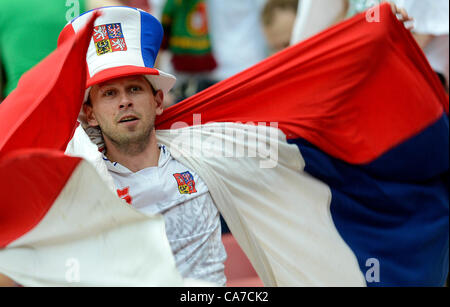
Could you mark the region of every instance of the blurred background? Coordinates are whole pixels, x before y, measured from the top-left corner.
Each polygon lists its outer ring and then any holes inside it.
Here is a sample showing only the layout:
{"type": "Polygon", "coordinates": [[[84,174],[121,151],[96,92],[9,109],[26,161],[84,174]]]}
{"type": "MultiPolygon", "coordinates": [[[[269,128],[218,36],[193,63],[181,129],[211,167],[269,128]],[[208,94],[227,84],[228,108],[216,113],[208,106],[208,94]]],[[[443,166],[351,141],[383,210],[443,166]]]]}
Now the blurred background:
{"type": "MultiPolygon", "coordinates": [[[[300,42],[329,27],[380,3],[380,0],[168,0],[54,0],[50,1],[36,0],[0,0],[0,101],[6,97],[16,86],[22,74],[28,70],[56,48],[56,44],[59,33],[66,23],[85,11],[102,6],[125,5],[139,8],[149,12],[162,22],[165,34],[156,65],[160,69],[177,76],[177,84],[165,100],[165,108],[197,93],[218,82],[232,76],[291,45],[300,42]]],[[[414,19],[413,34],[446,89],[448,90],[449,70],[448,64],[449,26],[448,0],[394,0],[399,7],[404,7],[414,19]]]]}

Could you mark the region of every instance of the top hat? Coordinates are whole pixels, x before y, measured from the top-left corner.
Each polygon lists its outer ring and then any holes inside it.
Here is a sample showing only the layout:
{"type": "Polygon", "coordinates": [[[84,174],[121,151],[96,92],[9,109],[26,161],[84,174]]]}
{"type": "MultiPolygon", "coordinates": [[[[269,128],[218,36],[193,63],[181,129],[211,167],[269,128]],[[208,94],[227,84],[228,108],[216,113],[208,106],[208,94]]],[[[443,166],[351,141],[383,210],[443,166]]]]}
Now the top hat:
{"type": "Polygon", "coordinates": [[[165,95],[175,85],[176,77],[154,68],[154,64],[163,38],[163,29],[159,21],[147,12],[135,8],[119,6],[94,9],[87,12],[74,19],[66,25],[60,34],[58,41],[59,45],[82,28],[90,19],[95,10],[100,10],[102,15],[96,19],[92,38],[86,55],[87,71],[86,95],[92,86],[112,79],[135,75],[144,75],[151,84],[155,90],[162,90],[165,95]]]}

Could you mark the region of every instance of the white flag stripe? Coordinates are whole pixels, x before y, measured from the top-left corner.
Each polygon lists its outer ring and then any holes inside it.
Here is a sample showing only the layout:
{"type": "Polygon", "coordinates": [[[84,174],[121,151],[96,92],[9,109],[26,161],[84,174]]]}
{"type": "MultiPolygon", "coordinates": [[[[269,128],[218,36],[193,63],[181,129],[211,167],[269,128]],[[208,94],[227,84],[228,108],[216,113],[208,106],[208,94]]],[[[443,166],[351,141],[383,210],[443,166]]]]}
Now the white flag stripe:
{"type": "Polygon", "coordinates": [[[365,280],[354,254],[338,233],[334,225],[330,212],[331,192],[328,186],[303,171],[304,163],[297,146],[288,144],[283,133],[276,128],[261,126],[256,130],[245,125],[230,123],[217,123],[208,125],[188,127],[174,131],[156,131],[159,142],[167,146],[173,155],[178,157],[179,161],[196,171],[207,184],[214,201],[224,217],[229,227],[266,286],[366,286],[365,280]],[[223,144],[224,138],[244,132],[247,137],[234,139],[235,145],[244,147],[246,152],[257,152],[256,157],[226,158],[226,146],[222,147],[222,154],[211,156],[198,156],[191,154],[201,152],[201,146],[209,148],[213,144],[223,144]],[[260,148],[268,147],[277,141],[278,146],[278,162],[275,168],[261,168],[260,148]],[[247,143],[248,139],[258,141],[255,143],[247,143]],[[181,146],[170,146],[181,141],[181,146]],[[258,138],[261,134],[270,138],[258,138]],[[184,137],[191,134],[192,138],[184,137]],[[179,139],[179,134],[185,136],[179,139]]]}
{"type": "Polygon", "coordinates": [[[6,249],[0,250],[0,272],[8,276],[20,284],[27,286],[183,286],[184,282],[177,270],[165,233],[164,222],[162,216],[145,216],[127,205],[110,191],[90,163],[83,161],[75,170],[60,195],[41,222],[29,232],[9,245],[6,249]]]}

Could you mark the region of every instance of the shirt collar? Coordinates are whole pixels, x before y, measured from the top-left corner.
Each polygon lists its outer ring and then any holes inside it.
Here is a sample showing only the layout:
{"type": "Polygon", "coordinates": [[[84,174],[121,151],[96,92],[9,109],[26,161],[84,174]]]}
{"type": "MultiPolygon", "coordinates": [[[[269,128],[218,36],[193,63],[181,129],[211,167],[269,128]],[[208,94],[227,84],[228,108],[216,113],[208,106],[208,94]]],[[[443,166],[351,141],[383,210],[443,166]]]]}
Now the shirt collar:
{"type": "MultiPolygon", "coordinates": [[[[117,162],[114,162],[110,161],[103,153],[103,160],[104,160],[109,171],[111,171],[117,173],[125,174],[129,174],[133,173],[133,172],[124,166],[117,162]]],[[[158,144],[159,150],[160,148],[160,153],[157,167],[160,168],[164,166],[171,158],[171,155],[166,146],[158,144]]]]}

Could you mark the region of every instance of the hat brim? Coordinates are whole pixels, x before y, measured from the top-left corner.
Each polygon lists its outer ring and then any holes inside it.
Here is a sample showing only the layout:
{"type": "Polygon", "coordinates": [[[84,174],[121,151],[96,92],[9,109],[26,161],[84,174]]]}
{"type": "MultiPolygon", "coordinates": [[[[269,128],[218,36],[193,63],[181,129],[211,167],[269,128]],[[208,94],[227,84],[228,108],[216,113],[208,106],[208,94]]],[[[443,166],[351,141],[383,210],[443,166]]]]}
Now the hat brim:
{"type": "Polygon", "coordinates": [[[154,68],[141,67],[135,66],[121,66],[102,70],[102,71],[96,74],[87,80],[86,87],[86,92],[84,102],[87,100],[89,93],[91,87],[98,84],[111,80],[124,77],[137,75],[141,75],[145,76],[152,85],[155,90],[162,90],[165,96],[174,85],[177,79],[174,76],[154,68]]]}

